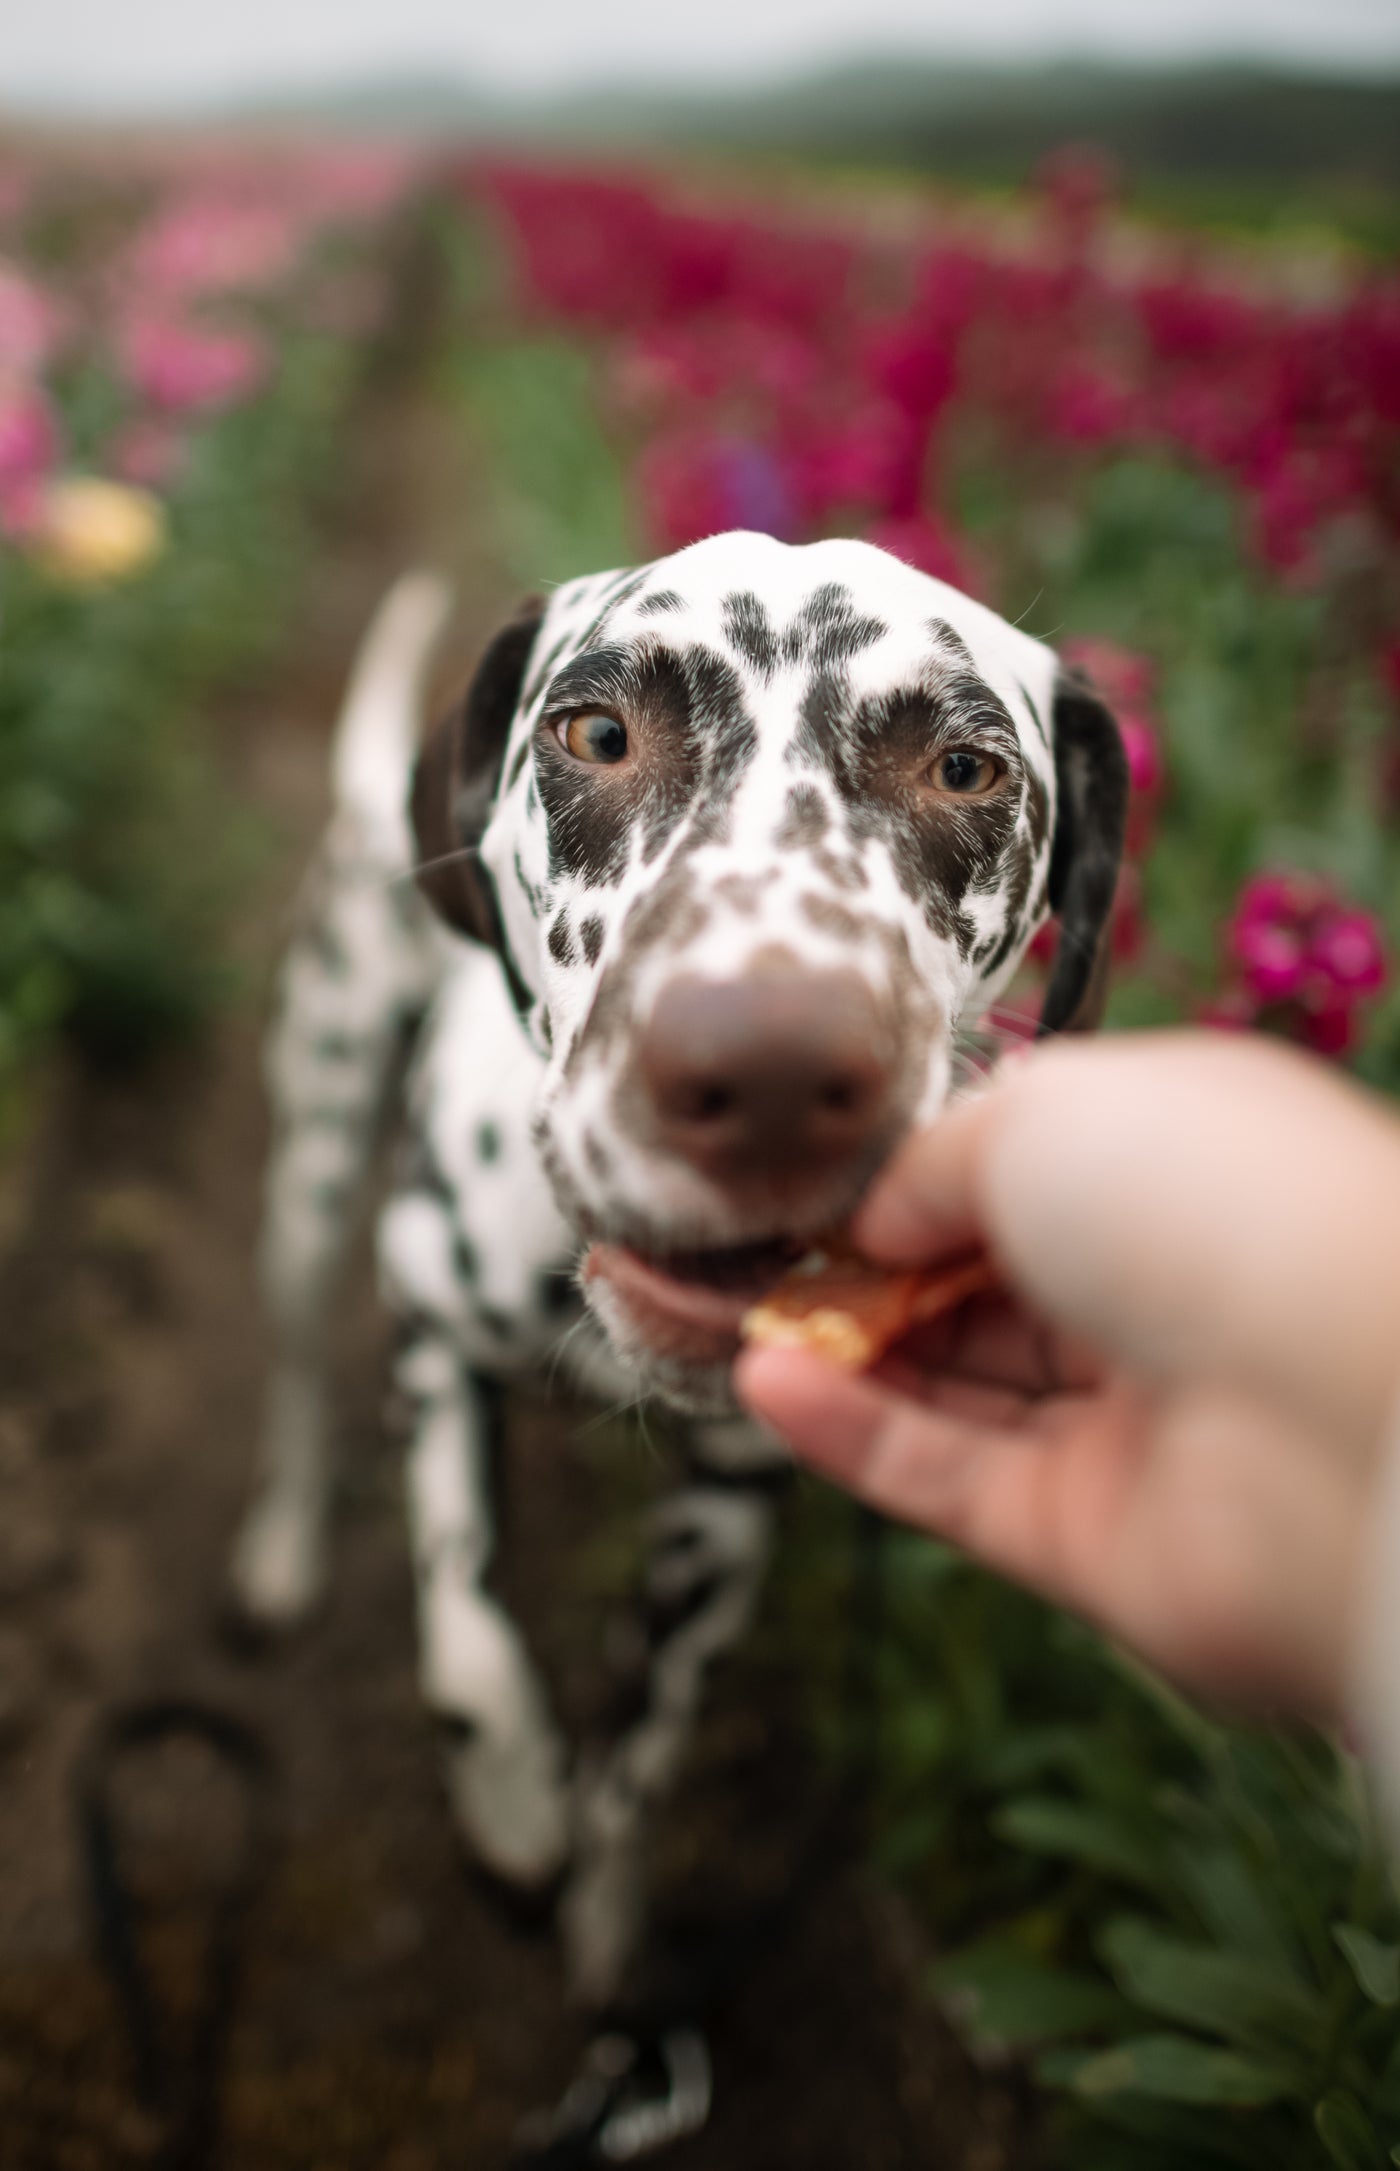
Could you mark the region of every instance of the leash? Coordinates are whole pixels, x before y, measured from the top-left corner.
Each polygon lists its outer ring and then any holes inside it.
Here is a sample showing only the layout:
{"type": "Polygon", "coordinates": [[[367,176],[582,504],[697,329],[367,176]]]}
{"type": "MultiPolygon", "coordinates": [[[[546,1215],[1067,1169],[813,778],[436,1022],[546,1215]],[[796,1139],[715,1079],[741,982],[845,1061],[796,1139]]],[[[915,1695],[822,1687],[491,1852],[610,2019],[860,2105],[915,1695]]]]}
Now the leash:
{"type": "Polygon", "coordinates": [[[526,2119],[519,2131],[510,2171],[587,2171],[588,2166],[638,2161],[698,2132],[708,2120],[712,2099],[711,2069],[702,2023],[735,1989],[762,1950],[779,1938],[844,1861],[850,1816],[866,1801],[879,1767],[880,1711],[878,1660],[884,1629],[885,1522],[867,1507],[852,1509],[850,1599],[842,1685],[844,1753],[842,1773],[800,1851],[793,1873],[774,1896],[713,1937],[661,1952],[651,1987],[614,2030],[595,2038],[556,2110],[526,2119]]]}
{"type": "Polygon", "coordinates": [[[225,1711],[190,1700],[170,1696],[128,1705],[103,1718],[81,1758],[75,1782],[77,1826],[96,1948],[118,2000],[140,2101],[165,2129],[157,2171],[206,2171],[216,2158],[227,2038],[240,1984],[246,1916],[265,1878],[274,1845],[276,1774],[264,1741],[251,1727],[225,1711]],[[213,1903],[204,1953],[200,1989],[179,2055],[169,2014],[164,2016],[140,1942],[140,1909],[124,1866],[112,1788],[117,1771],[137,1753],[180,1739],[200,1742],[235,1779],[242,1799],[242,1835],[229,1873],[213,1903]]]}

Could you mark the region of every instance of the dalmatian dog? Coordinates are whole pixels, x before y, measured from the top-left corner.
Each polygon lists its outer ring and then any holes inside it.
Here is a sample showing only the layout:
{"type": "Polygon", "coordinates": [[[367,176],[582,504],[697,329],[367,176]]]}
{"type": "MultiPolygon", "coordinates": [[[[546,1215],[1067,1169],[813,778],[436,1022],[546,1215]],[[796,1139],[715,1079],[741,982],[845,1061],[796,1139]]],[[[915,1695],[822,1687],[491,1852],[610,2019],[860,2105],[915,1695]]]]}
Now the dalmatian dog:
{"type": "Polygon", "coordinates": [[[232,1579],[243,1614],[265,1628],[290,1626],[323,1588],[328,1484],[326,1350],[346,1232],[386,1101],[398,1094],[399,1165],[377,1232],[382,1287],[401,1327],[395,1380],[410,1416],[406,1481],[426,1704],[442,1726],[447,1789],[478,1860],[517,1888],[562,1891],[561,1920],[574,1987],[595,2008],[617,2003],[645,1936],[642,1853],[650,1815],[680,1769],[708,1667],[745,1631],[760,1588],[785,1456],[733,1403],[729,1375],[745,1305],[850,1209],[903,1132],[936,1116],[959,1079],[959,1050],[1051,912],[1062,926],[1041,1029],[1085,1027],[1098,1007],[1126,802],[1126,768],[1113,718],[1047,647],[966,596],[861,541],[796,545],[739,532],[711,537],[653,564],[571,581],[495,635],[462,702],[418,748],[419,689],[449,601],[435,579],[410,575],[383,605],[355,674],[335,747],[335,814],[301,903],[268,1056],[275,1129],[262,1266],[278,1346],[267,1393],[262,1482],[238,1541],[232,1579]],[[659,1397],[680,1419],[681,1469],[649,1532],[640,1612],[648,1658],[644,1692],[617,1737],[570,1756],[520,1633],[492,1591],[491,1473],[500,1385],[553,1369],[606,1401],[659,1397]]]}

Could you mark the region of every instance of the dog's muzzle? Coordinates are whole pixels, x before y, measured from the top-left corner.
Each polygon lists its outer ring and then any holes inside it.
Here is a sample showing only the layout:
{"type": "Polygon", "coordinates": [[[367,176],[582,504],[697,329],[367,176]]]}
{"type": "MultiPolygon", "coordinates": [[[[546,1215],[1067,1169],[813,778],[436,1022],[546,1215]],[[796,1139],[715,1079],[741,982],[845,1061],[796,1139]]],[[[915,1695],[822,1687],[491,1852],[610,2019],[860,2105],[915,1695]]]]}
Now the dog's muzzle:
{"type": "Polygon", "coordinates": [[[783,957],[728,981],[681,974],[665,984],[637,1033],[618,1103],[632,1137],[661,1163],[683,1164],[714,1199],[715,1238],[697,1246],[693,1230],[668,1245],[663,1225],[643,1245],[596,1243],[585,1261],[585,1283],[608,1289],[607,1316],[633,1346],[681,1367],[725,1367],[737,1351],[743,1316],[822,1230],[842,1218],[890,1149],[907,1115],[905,1049],[892,1008],[856,972],[806,970],[783,957]]]}
{"type": "Polygon", "coordinates": [[[679,976],[664,986],[638,1039],[629,1102],[648,1145],[685,1163],[742,1206],[767,1197],[794,1200],[829,1185],[834,1172],[861,1159],[887,1126],[897,1083],[897,1047],[894,1029],[867,983],[854,973],[774,969],[726,981],[679,976]]]}

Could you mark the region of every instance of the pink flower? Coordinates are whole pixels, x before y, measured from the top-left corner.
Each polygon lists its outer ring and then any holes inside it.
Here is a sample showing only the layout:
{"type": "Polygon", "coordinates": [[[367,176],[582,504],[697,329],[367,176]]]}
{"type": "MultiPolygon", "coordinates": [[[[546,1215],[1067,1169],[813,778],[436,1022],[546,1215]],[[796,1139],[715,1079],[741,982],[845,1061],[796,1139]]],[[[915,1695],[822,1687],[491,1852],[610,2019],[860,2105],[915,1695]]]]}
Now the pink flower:
{"type": "Polygon", "coordinates": [[[1118,713],[1117,721],[1127,757],[1131,791],[1141,799],[1157,794],[1163,780],[1163,763],[1159,741],[1155,730],[1145,717],[1128,711],[1118,713]]]}
{"type": "Polygon", "coordinates": [[[35,386],[22,383],[0,388],[0,532],[17,540],[32,532],[41,515],[45,484],[58,456],[59,434],[53,411],[44,394],[35,386]]]}
{"type": "Polygon", "coordinates": [[[793,496],[782,465],[769,447],[741,437],[700,429],[670,431],[655,438],[638,460],[636,471],[647,529],[664,549],[675,549],[704,536],[739,528],[787,537],[797,532],[793,496]]]}
{"type": "Polygon", "coordinates": [[[159,292],[174,299],[201,294],[263,290],[287,275],[295,261],[302,241],[302,217],[284,197],[277,202],[242,202],[207,191],[179,200],[158,214],[135,241],[128,258],[128,272],[135,291],[145,294],[159,292]]]}
{"type": "Polygon", "coordinates": [[[59,302],[16,265],[0,259],[0,373],[33,376],[47,364],[58,345],[63,330],[64,312],[59,302]]]}
{"type": "Polygon", "coordinates": [[[1120,375],[1081,359],[1070,359],[1051,380],[1048,396],[1047,417],[1051,432],[1075,444],[1091,447],[1123,439],[1132,433],[1138,421],[1138,404],[1131,386],[1120,375]]]}
{"type": "Polygon", "coordinates": [[[1317,1052],[1338,1058],[1356,1043],[1362,1000],[1380,990],[1386,980],[1386,963],[1378,924],[1372,916],[1346,903],[1329,885],[1315,877],[1289,871],[1270,871],[1246,883],[1227,932],[1228,950],[1242,971],[1242,985],[1227,991],[1222,1001],[1268,1013],[1266,1021],[1317,1052]]]}
{"type": "Polygon", "coordinates": [[[8,490],[21,489],[41,479],[52,467],[58,452],[58,431],[51,406],[42,391],[32,385],[18,384],[7,387],[0,383],[0,486],[8,490]]]}
{"type": "Polygon", "coordinates": [[[1303,941],[1296,929],[1259,917],[1237,918],[1231,931],[1231,953],[1242,966],[1250,992],[1262,1003],[1281,1002],[1294,998],[1302,988],[1308,959],[1303,941]]]}
{"type": "Polygon", "coordinates": [[[926,424],[947,403],[955,387],[956,367],[954,341],[942,327],[911,316],[877,322],[864,340],[863,371],[871,385],[915,420],[926,424]]]}
{"type": "Polygon", "coordinates": [[[172,320],[143,318],[130,325],[123,343],[125,369],[134,388],[152,407],[170,414],[217,411],[247,399],[269,373],[270,357],[264,341],[249,331],[208,330],[172,320]]]}
{"type": "Polygon", "coordinates": [[[1316,927],[1309,944],[1309,962],[1334,988],[1354,995],[1374,993],[1385,984],[1386,964],[1377,921],[1370,914],[1354,909],[1344,909],[1325,915],[1316,927]]]}
{"type": "Polygon", "coordinates": [[[1094,636],[1073,636],[1062,645],[1062,653],[1066,662],[1083,671],[1094,683],[1110,707],[1138,710],[1151,703],[1155,678],[1155,666],[1148,657],[1113,642],[1094,636]]]}
{"type": "Polygon", "coordinates": [[[809,519],[816,525],[834,514],[846,520],[859,509],[901,517],[915,516],[919,501],[923,440],[904,413],[890,403],[870,400],[848,410],[822,412],[803,417],[786,432],[793,468],[809,519]]]}
{"type": "Polygon", "coordinates": [[[1300,1014],[1298,1025],[1298,1038],[1316,1053],[1332,1058],[1341,1058],[1350,1051],[1357,1037],[1357,1020],[1354,1008],[1341,1002],[1333,1002],[1318,1008],[1304,1007],[1300,1014]]]}

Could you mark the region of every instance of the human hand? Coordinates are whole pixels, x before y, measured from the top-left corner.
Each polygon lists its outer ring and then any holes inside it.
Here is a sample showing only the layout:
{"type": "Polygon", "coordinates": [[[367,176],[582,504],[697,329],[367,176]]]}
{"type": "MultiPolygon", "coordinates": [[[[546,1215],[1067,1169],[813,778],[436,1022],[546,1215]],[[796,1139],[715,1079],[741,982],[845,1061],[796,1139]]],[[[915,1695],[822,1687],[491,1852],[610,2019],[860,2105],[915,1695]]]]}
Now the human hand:
{"type": "Polygon", "coordinates": [[[946,1536],[989,1564],[1089,1616],[1173,1673],[1203,1689],[1278,1701],[1326,1719],[1341,1712],[1367,1518],[1400,1369],[1400,1123],[1370,1098],[1308,1060],[1263,1042],[1179,1033],[1047,1047],[908,1142],[880,1178],[854,1224],[862,1249],[888,1262],[936,1261],[985,1244],[1007,1278],[1008,1298],[977,1301],[903,1346],[871,1376],[853,1379],[799,1350],[750,1349],[735,1370],[740,1396],[804,1458],[884,1510],[946,1536]]]}

